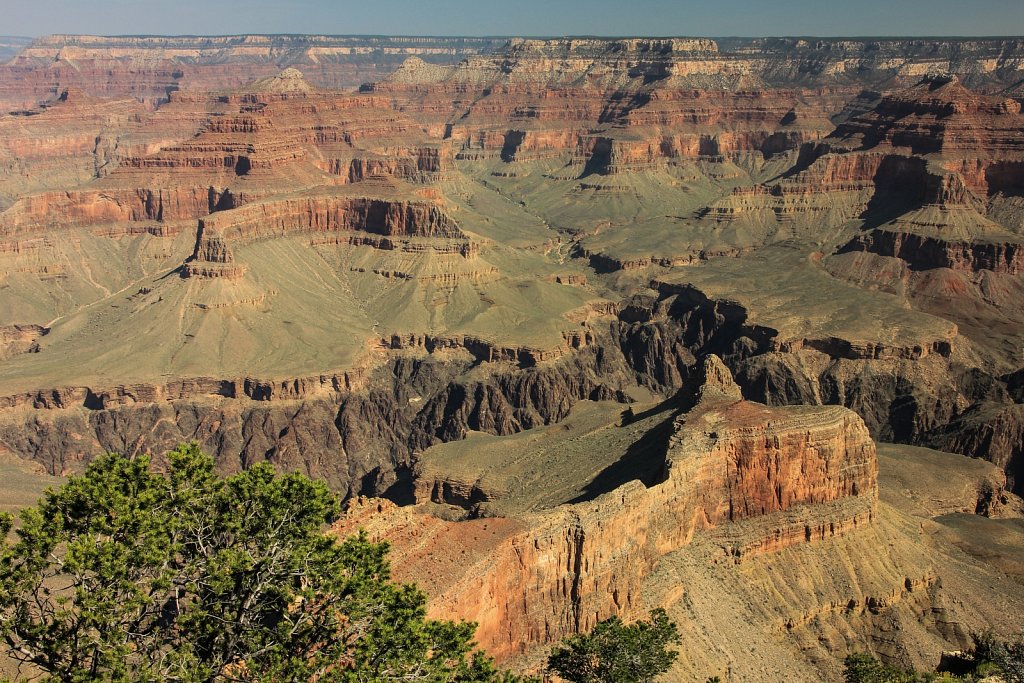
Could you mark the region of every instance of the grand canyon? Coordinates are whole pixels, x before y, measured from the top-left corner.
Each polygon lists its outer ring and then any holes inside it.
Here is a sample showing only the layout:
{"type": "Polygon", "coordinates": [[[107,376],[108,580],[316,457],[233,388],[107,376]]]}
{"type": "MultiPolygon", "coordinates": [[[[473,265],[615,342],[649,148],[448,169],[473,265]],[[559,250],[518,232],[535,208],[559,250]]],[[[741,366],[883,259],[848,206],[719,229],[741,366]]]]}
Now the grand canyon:
{"type": "Polygon", "coordinates": [[[681,631],[680,656],[664,680],[840,681],[844,655],[865,651],[892,663],[933,670],[944,652],[966,649],[979,631],[1013,637],[1024,624],[1024,39],[399,38],[318,36],[122,37],[55,35],[33,40],[0,39],[0,505],[12,510],[106,451],[161,456],[178,443],[197,441],[226,474],[263,462],[324,480],[348,502],[332,532],[389,540],[395,575],[425,588],[431,614],[475,621],[477,642],[506,667],[536,673],[554,644],[615,614],[629,622],[664,607],[681,631]]]}

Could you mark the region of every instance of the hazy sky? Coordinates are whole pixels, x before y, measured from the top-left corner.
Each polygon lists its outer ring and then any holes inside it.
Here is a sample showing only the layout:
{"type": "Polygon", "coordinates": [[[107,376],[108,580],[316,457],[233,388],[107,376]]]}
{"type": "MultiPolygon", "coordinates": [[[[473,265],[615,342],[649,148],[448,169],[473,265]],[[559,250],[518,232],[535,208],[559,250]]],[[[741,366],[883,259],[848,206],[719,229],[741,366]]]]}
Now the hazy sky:
{"type": "Polygon", "coordinates": [[[0,0],[0,34],[36,36],[51,33],[128,34],[190,34],[291,33],[434,35],[652,35],[711,36],[806,35],[833,36],[932,35],[1024,35],[1024,0],[716,0],[709,2],[682,0],[351,0],[0,0]]]}

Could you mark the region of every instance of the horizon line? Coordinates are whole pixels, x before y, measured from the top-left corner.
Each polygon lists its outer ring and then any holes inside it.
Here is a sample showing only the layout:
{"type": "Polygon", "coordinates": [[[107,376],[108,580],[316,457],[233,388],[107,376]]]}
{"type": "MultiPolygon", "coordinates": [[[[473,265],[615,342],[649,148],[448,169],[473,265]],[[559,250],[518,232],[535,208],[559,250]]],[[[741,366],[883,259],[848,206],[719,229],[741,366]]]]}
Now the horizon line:
{"type": "Polygon", "coordinates": [[[541,40],[583,39],[606,40],[644,39],[657,40],[686,39],[735,40],[822,40],[826,41],[845,40],[859,41],[912,39],[921,40],[1024,40],[1024,35],[1001,34],[887,34],[865,35],[816,35],[812,34],[770,35],[703,35],[695,34],[685,35],[609,34],[562,34],[540,35],[512,34],[408,34],[366,33],[336,34],[317,32],[292,32],[274,33],[252,32],[207,34],[193,33],[168,34],[148,33],[138,33],[108,34],[60,32],[36,35],[0,35],[0,38],[30,40],[63,37],[120,38],[206,38],[287,37],[363,38],[473,39],[478,40],[514,39],[541,40]]]}

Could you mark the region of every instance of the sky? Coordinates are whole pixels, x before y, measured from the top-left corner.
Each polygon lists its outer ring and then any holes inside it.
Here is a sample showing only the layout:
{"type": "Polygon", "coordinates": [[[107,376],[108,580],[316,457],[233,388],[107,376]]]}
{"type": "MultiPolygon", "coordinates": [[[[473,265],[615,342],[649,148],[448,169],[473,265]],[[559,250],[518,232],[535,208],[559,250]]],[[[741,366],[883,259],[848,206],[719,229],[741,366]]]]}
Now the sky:
{"type": "Polygon", "coordinates": [[[247,33],[307,33],[330,34],[546,36],[577,35],[624,36],[931,36],[1024,35],[1024,0],[716,0],[708,3],[683,0],[115,0],[0,0],[0,34],[32,37],[54,33],[196,35],[217,35],[247,33]]]}

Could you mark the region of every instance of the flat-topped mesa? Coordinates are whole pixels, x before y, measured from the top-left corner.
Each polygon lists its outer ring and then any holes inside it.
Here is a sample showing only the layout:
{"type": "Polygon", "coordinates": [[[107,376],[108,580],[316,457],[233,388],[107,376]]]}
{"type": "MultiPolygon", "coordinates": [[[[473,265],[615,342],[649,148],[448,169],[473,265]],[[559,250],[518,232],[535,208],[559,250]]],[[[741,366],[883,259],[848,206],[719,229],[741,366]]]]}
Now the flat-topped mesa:
{"type": "Polygon", "coordinates": [[[290,67],[285,69],[276,75],[259,80],[246,88],[245,96],[250,97],[250,101],[258,102],[263,101],[259,96],[274,95],[286,96],[296,94],[306,94],[314,92],[316,89],[306,81],[304,74],[296,68],[290,67]]]}
{"type": "Polygon", "coordinates": [[[878,229],[857,237],[841,249],[839,253],[863,251],[904,260],[912,270],[928,270],[938,268],[947,268],[957,271],[977,272],[982,270],[1011,275],[1024,275],[1024,241],[996,241],[962,240],[893,229],[878,229]]]}
{"type": "Polygon", "coordinates": [[[587,78],[586,87],[610,88],[635,78],[662,79],[673,72],[673,65],[676,60],[713,59],[718,56],[717,44],[711,39],[586,39],[568,38],[544,40],[515,38],[507,42],[503,48],[491,55],[469,57],[455,66],[440,69],[415,58],[408,60],[394,73],[379,83],[362,86],[366,90],[402,91],[402,86],[420,86],[430,84],[461,84],[463,89],[500,86],[572,86],[587,78]]]}
{"type": "Polygon", "coordinates": [[[894,38],[884,39],[770,38],[740,39],[723,39],[719,41],[723,50],[731,55],[758,58],[771,68],[773,80],[797,82],[833,81],[858,82],[869,86],[883,84],[911,85],[923,76],[957,74],[973,85],[984,85],[995,90],[1003,89],[996,84],[1010,85],[1019,79],[1021,51],[1024,47],[1019,39],[1011,38],[894,38]]]}
{"type": "Polygon", "coordinates": [[[710,54],[718,52],[718,45],[714,40],[705,38],[638,38],[616,39],[575,38],[536,39],[514,38],[506,43],[501,53],[507,56],[540,56],[554,58],[582,57],[587,58],[603,58],[643,56],[647,55],[665,57],[675,54],[710,54]]]}
{"type": "Polygon", "coordinates": [[[530,53],[558,62],[600,58],[643,65],[652,74],[669,74],[717,88],[760,82],[775,87],[797,84],[810,85],[841,83],[873,87],[886,83],[903,83],[934,71],[960,73],[971,85],[982,84],[995,90],[1019,83],[1022,45],[1013,39],[850,40],[744,39],[713,40],[694,38],[672,39],[566,39],[547,41],[506,41],[494,38],[267,36],[240,35],[219,37],[95,36],[54,36],[39,38],[0,68],[0,102],[9,107],[30,106],[69,85],[77,85],[94,95],[113,97],[130,96],[149,103],[164,102],[169,92],[184,90],[220,90],[234,88],[254,79],[272,76],[284,66],[298,66],[318,88],[343,89],[385,78],[409,56],[444,65],[497,52],[510,61],[539,60],[530,53]]]}
{"type": "MultiPolygon", "coordinates": [[[[395,564],[404,578],[427,582],[431,612],[477,621],[477,638],[489,652],[503,658],[593,627],[597,621],[617,613],[630,620],[659,605],[643,604],[642,585],[661,557],[688,545],[696,533],[712,533],[721,542],[725,557],[738,561],[750,556],[845,533],[872,520],[877,497],[877,466],[875,448],[862,421],[851,411],[837,407],[772,408],[743,401],[722,362],[713,356],[705,362],[695,406],[676,420],[666,451],[663,476],[649,487],[635,480],[591,499],[507,519],[498,517],[466,522],[445,522],[386,504],[353,504],[337,528],[342,535],[363,526],[371,535],[391,541],[395,564]],[[448,553],[463,546],[467,534],[477,539],[474,552],[448,553]]],[[[415,487],[428,498],[445,489],[443,484],[415,487]]]]}
{"type": "Polygon", "coordinates": [[[536,347],[503,345],[474,335],[435,335],[419,333],[393,334],[381,339],[381,346],[391,350],[421,350],[431,354],[440,350],[455,351],[466,351],[479,362],[494,363],[511,363],[521,368],[529,368],[562,358],[593,343],[595,339],[591,330],[582,329],[563,333],[563,343],[544,348],[536,347]]]}
{"type": "Polygon", "coordinates": [[[459,228],[453,219],[434,203],[387,199],[317,192],[307,195],[253,202],[236,209],[218,212],[200,220],[196,256],[200,253],[206,240],[213,236],[239,243],[303,233],[362,232],[391,237],[418,237],[466,240],[466,235],[459,228]]]}
{"type": "Polygon", "coordinates": [[[717,379],[710,390],[702,390],[694,409],[680,417],[669,445],[670,481],[674,475],[685,481],[699,502],[700,517],[694,523],[697,530],[745,520],[752,522],[736,531],[735,545],[730,550],[737,556],[775,550],[797,543],[834,534],[871,520],[877,495],[877,464],[874,446],[861,419],[847,409],[830,407],[777,409],[740,400],[730,374],[716,357],[705,361],[704,375],[717,379]],[[761,526],[754,520],[804,506],[811,506],[803,523],[781,521],[761,526]],[[814,505],[820,505],[838,518],[814,521],[814,505]]]}

